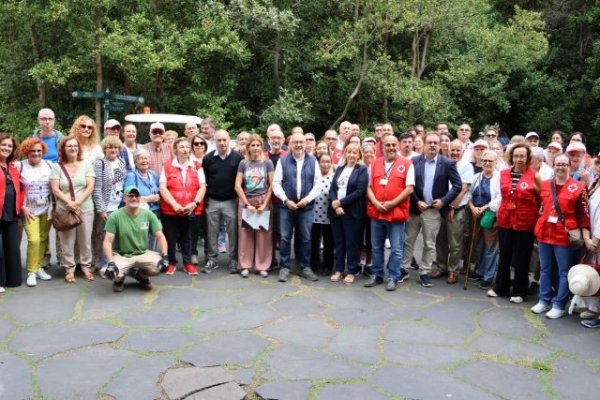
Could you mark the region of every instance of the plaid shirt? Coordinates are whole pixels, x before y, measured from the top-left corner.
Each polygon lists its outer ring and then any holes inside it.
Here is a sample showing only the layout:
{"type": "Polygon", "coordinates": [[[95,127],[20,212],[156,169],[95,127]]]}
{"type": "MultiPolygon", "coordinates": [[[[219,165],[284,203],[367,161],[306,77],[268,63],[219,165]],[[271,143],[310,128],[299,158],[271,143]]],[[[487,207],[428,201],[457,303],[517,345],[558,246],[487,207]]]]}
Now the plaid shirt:
{"type": "Polygon", "coordinates": [[[160,176],[164,162],[173,160],[172,148],[168,144],[162,143],[158,151],[152,142],[151,142],[141,146],[149,152],[150,164],[150,169],[156,172],[157,176],[160,176]]]}

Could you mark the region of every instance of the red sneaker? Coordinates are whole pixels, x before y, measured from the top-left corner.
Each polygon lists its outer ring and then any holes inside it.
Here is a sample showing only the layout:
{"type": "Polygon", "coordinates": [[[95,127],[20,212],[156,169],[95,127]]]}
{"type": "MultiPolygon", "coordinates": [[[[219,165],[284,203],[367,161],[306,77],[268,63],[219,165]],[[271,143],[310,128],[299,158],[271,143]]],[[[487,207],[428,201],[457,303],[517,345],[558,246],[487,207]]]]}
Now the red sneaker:
{"type": "Polygon", "coordinates": [[[196,276],[198,275],[198,271],[196,266],[192,264],[187,264],[189,265],[184,266],[184,270],[188,275],[192,276],[196,276]]]}
{"type": "Polygon", "coordinates": [[[165,271],[165,275],[173,275],[176,270],[176,266],[171,264],[169,264],[169,265],[166,272],[165,271]]]}

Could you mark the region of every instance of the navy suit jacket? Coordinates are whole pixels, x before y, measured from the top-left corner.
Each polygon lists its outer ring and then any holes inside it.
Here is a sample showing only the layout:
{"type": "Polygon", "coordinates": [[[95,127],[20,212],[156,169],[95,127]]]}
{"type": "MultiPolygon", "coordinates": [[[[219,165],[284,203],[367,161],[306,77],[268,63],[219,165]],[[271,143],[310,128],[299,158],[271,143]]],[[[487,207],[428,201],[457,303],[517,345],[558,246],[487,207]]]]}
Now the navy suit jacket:
{"type": "MultiPolygon", "coordinates": [[[[448,207],[453,200],[457,197],[462,188],[462,182],[454,162],[441,155],[437,155],[436,167],[432,189],[432,199],[442,199],[444,206],[440,211],[442,215],[446,215],[448,207]]],[[[415,174],[415,185],[414,190],[411,196],[410,207],[410,213],[415,214],[420,214],[417,204],[418,201],[424,201],[423,191],[424,185],[424,175],[426,158],[422,155],[412,158],[415,174]]]]}
{"type": "MultiPolygon", "coordinates": [[[[344,210],[345,216],[349,216],[358,219],[364,219],[366,211],[366,190],[369,182],[368,169],[363,165],[356,165],[350,176],[348,181],[346,197],[340,200],[341,205],[344,210]]],[[[330,203],[337,199],[338,186],[337,181],[345,167],[338,167],[333,177],[329,193],[329,197],[330,203]]],[[[337,217],[331,206],[327,209],[329,218],[333,218],[337,217]]]]}

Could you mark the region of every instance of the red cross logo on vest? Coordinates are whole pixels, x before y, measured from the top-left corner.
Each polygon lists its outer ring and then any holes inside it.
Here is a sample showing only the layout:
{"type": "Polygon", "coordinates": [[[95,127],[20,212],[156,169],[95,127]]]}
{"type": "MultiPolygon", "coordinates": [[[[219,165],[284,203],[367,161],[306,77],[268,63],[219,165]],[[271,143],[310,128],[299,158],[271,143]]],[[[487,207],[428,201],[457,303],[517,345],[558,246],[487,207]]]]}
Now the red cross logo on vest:
{"type": "Polygon", "coordinates": [[[576,184],[572,184],[568,186],[568,190],[569,192],[573,193],[577,190],[577,186],[576,184]]]}
{"type": "Polygon", "coordinates": [[[404,165],[400,165],[397,169],[400,174],[403,174],[404,173],[406,169],[404,165]]]}
{"type": "Polygon", "coordinates": [[[524,190],[528,188],[528,186],[527,182],[523,182],[520,184],[520,188],[524,190]]]}

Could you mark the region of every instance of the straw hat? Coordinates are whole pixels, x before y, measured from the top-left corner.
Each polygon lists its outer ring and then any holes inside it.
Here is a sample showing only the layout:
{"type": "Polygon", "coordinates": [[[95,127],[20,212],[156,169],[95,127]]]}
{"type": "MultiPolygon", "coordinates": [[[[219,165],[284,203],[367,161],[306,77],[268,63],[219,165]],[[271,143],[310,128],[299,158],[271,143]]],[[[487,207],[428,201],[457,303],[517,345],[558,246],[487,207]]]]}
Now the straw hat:
{"type": "Polygon", "coordinates": [[[574,266],[569,270],[568,275],[569,288],[573,294],[584,297],[589,296],[594,296],[600,289],[600,276],[596,270],[589,265],[583,264],[579,264],[574,266]]]}

